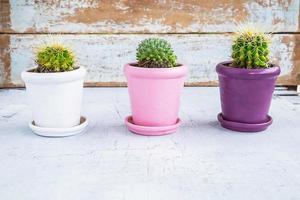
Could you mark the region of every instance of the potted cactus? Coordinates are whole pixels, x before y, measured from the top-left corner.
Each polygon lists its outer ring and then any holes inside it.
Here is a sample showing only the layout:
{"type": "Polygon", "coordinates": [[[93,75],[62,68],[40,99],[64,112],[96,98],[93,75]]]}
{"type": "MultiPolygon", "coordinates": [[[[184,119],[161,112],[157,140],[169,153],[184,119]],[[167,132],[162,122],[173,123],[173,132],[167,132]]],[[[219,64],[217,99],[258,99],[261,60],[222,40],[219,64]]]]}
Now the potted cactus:
{"type": "Polygon", "coordinates": [[[26,87],[28,98],[32,111],[33,120],[29,125],[32,130],[39,135],[46,136],[55,137],[72,135],[81,132],[87,124],[87,120],[83,117],[81,117],[81,106],[83,85],[84,77],[87,71],[82,67],[76,67],[74,60],[74,55],[71,50],[57,43],[55,43],[38,48],[35,61],[38,67],[23,71],[21,75],[26,87]]]}
{"type": "Polygon", "coordinates": [[[272,119],[268,114],[276,79],[280,73],[280,69],[277,65],[269,63],[269,52],[270,34],[267,34],[250,27],[244,26],[234,36],[232,47],[232,61],[219,63],[216,67],[219,79],[220,96],[222,112],[218,115],[218,119],[223,127],[236,131],[247,132],[256,132],[265,130],[272,123],[272,119]]]}
{"type": "Polygon", "coordinates": [[[131,132],[144,135],[162,135],[171,133],[176,131],[180,124],[180,120],[178,117],[181,90],[182,90],[187,72],[187,67],[176,62],[177,58],[170,44],[166,40],[157,38],[150,38],[142,41],[138,46],[136,55],[137,61],[136,63],[130,63],[125,65],[124,70],[127,80],[128,87],[131,105],[132,115],[126,118],[125,122],[131,132]]]}

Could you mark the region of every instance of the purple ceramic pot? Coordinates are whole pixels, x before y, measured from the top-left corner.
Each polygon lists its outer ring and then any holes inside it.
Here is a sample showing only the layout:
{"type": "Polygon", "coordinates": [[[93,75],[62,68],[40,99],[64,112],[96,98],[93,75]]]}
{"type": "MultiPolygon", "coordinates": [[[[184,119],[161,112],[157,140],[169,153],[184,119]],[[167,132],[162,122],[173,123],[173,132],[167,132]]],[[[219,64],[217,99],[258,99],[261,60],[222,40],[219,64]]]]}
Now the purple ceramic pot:
{"type": "Polygon", "coordinates": [[[221,103],[222,113],[217,116],[222,126],[229,129],[238,131],[255,132],[265,130],[272,122],[272,118],[268,114],[276,79],[280,73],[280,69],[277,65],[266,69],[245,69],[230,67],[231,62],[223,62],[218,64],[216,68],[219,78],[219,83],[221,103]]]}

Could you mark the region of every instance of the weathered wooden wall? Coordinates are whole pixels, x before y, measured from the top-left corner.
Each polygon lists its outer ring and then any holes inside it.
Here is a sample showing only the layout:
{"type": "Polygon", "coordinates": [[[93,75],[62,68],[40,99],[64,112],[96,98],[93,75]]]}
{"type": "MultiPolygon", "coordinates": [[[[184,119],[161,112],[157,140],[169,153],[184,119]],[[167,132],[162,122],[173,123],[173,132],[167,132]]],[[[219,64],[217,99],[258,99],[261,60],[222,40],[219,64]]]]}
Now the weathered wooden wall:
{"type": "Polygon", "coordinates": [[[135,60],[135,49],[139,41],[148,37],[163,37],[171,42],[178,57],[178,61],[189,66],[190,72],[186,85],[217,85],[215,69],[215,65],[219,62],[230,59],[230,51],[231,37],[237,23],[250,22],[260,24],[266,30],[274,32],[271,50],[272,54],[272,61],[282,67],[282,74],[277,83],[279,85],[293,85],[300,84],[300,22],[299,18],[300,0],[167,0],[127,0],[113,1],[105,0],[99,1],[93,0],[0,0],[0,87],[14,87],[23,85],[20,79],[20,72],[27,68],[34,67],[34,48],[47,41],[48,33],[60,33],[59,39],[72,48],[77,56],[77,64],[88,69],[86,84],[90,86],[117,86],[126,85],[122,70],[124,64],[135,60]]]}

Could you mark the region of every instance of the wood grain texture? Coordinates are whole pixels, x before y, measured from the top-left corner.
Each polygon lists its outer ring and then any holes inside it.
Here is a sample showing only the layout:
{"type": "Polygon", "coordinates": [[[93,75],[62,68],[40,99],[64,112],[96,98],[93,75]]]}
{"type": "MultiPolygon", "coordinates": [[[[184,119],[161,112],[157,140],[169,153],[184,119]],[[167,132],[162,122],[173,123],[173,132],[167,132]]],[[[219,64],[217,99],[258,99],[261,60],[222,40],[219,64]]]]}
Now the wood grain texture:
{"type": "MultiPolygon", "coordinates": [[[[83,35],[60,35],[57,40],[71,47],[77,56],[76,62],[78,66],[83,66],[89,71],[86,80],[86,86],[124,86],[126,81],[123,72],[123,67],[126,63],[135,61],[135,50],[139,42],[146,38],[155,36],[163,38],[170,41],[178,57],[178,62],[186,64],[189,68],[189,76],[185,84],[190,86],[209,85],[217,85],[217,75],[215,71],[216,64],[230,59],[231,49],[231,34],[193,34],[151,35],[144,34],[142,35],[107,35],[103,34],[83,35]]],[[[275,34],[272,39],[271,52],[272,62],[278,64],[282,69],[281,77],[277,83],[279,85],[294,85],[300,83],[299,74],[299,65],[295,65],[299,62],[299,35],[289,35],[275,34]]],[[[48,35],[18,35],[10,34],[10,63],[11,67],[10,76],[10,86],[23,86],[20,76],[21,71],[27,68],[35,67],[34,56],[35,48],[50,40],[48,35]]]]}
{"type": "Polygon", "coordinates": [[[10,14],[10,5],[9,0],[0,0],[0,32],[5,31],[11,31],[10,14]]]}
{"type": "Polygon", "coordinates": [[[11,62],[10,55],[10,36],[8,35],[0,35],[0,84],[2,87],[9,86],[11,82],[10,76],[11,70],[11,65],[10,60],[11,62]]]}
{"type": "Polygon", "coordinates": [[[278,82],[282,83],[283,84],[288,83],[285,85],[300,85],[300,34],[296,34],[298,35],[294,35],[294,37],[290,38],[283,38],[283,42],[288,43],[293,46],[294,50],[292,56],[293,62],[293,66],[292,70],[290,74],[286,74],[279,77],[278,82]]]}
{"type": "Polygon", "coordinates": [[[47,33],[51,32],[62,33],[189,33],[212,32],[231,32],[235,30],[236,23],[241,23],[247,21],[260,24],[268,31],[277,32],[294,32],[299,31],[299,0],[214,0],[210,1],[204,0],[157,0],[153,1],[141,0],[121,0],[117,1],[105,0],[68,0],[64,1],[60,0],[26,0],[10,1],[10,5],[8,5],[8,0],[1,0],[1,18],[0,32],[13,33],[47,33]]]}
{"type": "Polygon", "coordinates": [[[135,57],[135,49],[139,41],[148,37],[153,37],[157,36],[165,38],[171,42],[178,56],[180,62],[187,64],[190,69],[190,76],[185,84],[189,86],[217,86],[215,66],[218,62],[230,59],[230,36],[226,33],[235,31],[236,23],[241,23],[247,21],[263,26],[263,30],[282,33],[274,36],[272,50],[273,61],[282,67],[282,75],[276,84],[283,85],[293,85],[300,84],[300,53],[299,34],[300,22],[299,18],[300,0],[214,0],[210,1],[202,0],[157,0],[153,1],[141,0],[121,0],[117,1],[101,0],[0,0],[0,87],[14,87],[23,86],[20,76],[21,71],[26,68],[34,66],[34,48],[47,40],[45,33],[62,33],[61,40],[73,47],[78,57],[78,64],[86,67],[88,71],[86,86],[125,86],[126,84],[122,71],[123,65],[128,62],[133,61],[135,57]]]}

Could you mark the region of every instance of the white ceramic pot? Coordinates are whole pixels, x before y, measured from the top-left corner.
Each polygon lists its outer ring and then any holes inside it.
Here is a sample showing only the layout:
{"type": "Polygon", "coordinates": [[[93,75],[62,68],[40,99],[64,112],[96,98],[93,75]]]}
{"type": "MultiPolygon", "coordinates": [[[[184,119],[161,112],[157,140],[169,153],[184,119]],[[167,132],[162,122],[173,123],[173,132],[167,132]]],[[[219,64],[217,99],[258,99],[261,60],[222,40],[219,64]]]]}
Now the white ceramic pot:
{"type": "Polygon", "coordinates": [[[80,68],[69,72],[47,73],[40,73],[30,72],[30,70],[23,71],[21,75],[26,87],[29,102],[32,109],[32,113],[34,124],[39,127],[56,128],[68,128],[80,125],[82,96],[84,79],[86,72],[85,68],[80,68]]]}

